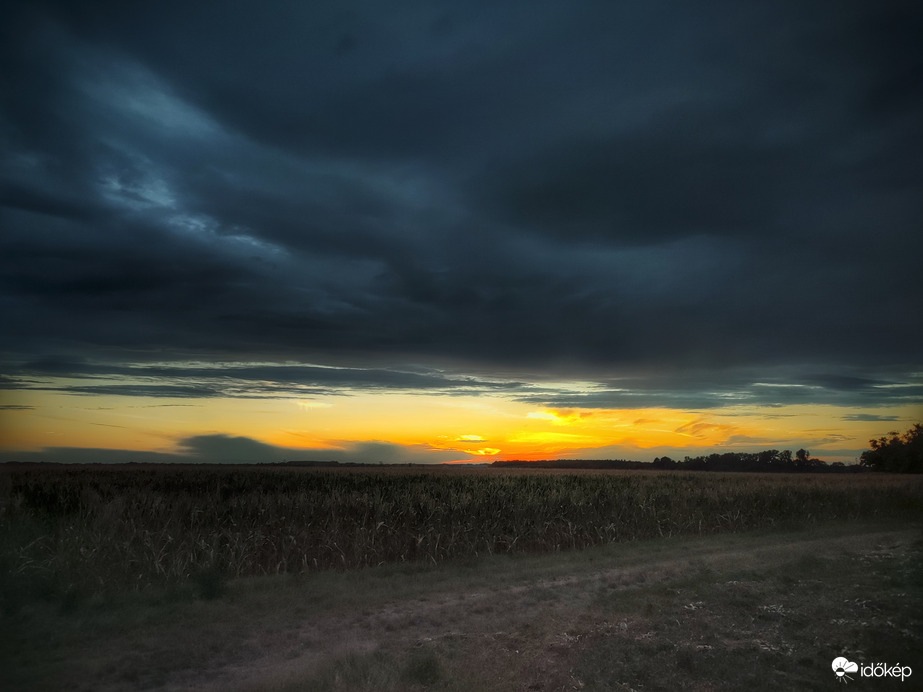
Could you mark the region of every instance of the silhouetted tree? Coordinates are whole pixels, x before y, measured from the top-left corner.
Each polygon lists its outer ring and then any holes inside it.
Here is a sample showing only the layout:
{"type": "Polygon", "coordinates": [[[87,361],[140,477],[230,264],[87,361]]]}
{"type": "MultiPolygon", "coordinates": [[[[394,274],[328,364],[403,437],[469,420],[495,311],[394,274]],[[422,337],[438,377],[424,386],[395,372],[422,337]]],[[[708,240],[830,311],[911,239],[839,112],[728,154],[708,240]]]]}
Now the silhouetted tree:
{"type": "Polygon", "coordinates": [[[803,471],[816,469],[819,467],[825,466],[825,463],[818,459],[813,458],[810,456],[810,452],[804,449],[799,449],[796,453],[796,457],[794,463],[797,470],[803,471]]]}
{"type": "Polygon", "coordinates": [[[917,423],[903,435],[893,431],[877,440],[870,440],[871,449],[863,452],[860,458],[860,465],[876,470],[901,473],[923,473],[923,424],[917,423]]]}
{"type": "Polygon", "coordinates": [[[651,465],[653,468],[662,469],[675,469],[677,466],[677,462],[667,456],[655,458],[651,465]]]}
{"type": "Polygon", "coordinates": [[[794,469],[794,462],[790,450],[784,450],[780,453],[776,462],[778,469],[784,471],[790,471],[794,469]]]}

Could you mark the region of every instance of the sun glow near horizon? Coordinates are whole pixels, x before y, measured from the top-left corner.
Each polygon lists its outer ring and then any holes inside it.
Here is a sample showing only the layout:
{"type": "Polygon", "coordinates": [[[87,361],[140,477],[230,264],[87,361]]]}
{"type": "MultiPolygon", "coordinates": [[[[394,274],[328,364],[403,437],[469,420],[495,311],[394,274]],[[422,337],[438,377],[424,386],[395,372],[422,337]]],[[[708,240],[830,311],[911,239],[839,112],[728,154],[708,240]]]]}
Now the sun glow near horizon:
{"type": "MultiPolygon", "coordinates": [[[[210,435],[249,439],[295,456],[305,455],[317,458],[331,453],[346,460],[357,446],[368,450],[392,448],[388,461],[402,460],[403,449],[417,462],[532,460],[555,458],[633,458],[647,460],[657,455],[697,454],[710,450],[749,450],[765,448],[808,448],[816,457],[849,461],[888,425],[870,414],[867,422],[852,409],[831,406],[731,407],[696,410],[668,408],[575,408],[543,407],[500,395],[446,395],[423,393],[364,392],[309,398],[215,398],[203,399],[77,394],[52,391],[26,390],[14,393],[16,401],[5,407],[5,450],[37,451],[48,448],[77,448],[184,453],[186,439],[210,435]]],[[[884,410],[895,420],[911,419],[914,415],[908,407],[884,410]]]]}

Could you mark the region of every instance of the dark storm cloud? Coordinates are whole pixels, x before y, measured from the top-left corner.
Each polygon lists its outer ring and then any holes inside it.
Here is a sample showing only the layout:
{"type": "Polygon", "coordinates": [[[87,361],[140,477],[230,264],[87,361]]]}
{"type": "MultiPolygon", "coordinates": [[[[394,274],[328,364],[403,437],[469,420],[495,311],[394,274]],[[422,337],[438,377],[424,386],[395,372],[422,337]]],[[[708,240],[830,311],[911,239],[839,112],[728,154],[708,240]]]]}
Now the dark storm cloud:
{"type": "Polygon", "coordinates": [[[221,434],[207,434],[178,439],[176,452],[143,452],[127,450],[68,447],[47,447],[39,451],[0,451],[0,462],[107,463],[274,463],[290,460],[313,461],[333,461],[353,463],[439,463],[458,459],[459,453],[432,449],[418,445],[402,445],[384,442],[342,441],[337,449],[293,449],[263,443],[246,437],[221,434]]]}
{"type": "Polygon", "coordinates": [[[185,398],[209,398],[221,395],[218,389],[203,387],[179,386],[163,385],[127,384],[123,385],[75,385],[57,388],[32,388],[36,389],[50,389],[54,391],[62,391],[75,394],[108,395],[150,397],[185,398]]]}
{"type": "Polygon", "coordinates": [[[223,459],[229,462],[281,461],[285,453],[280,448],[244,437],[223,435],[219,434],[193,436],[182,440],[179,445],[181,454],[197,460],[208,460],[223,459]]]}
{"type": "Polygon", "coordinates": [[[351,3],[317,4],[14,2],[0,34],[0,262],[7,371],[35,357],[61,355],[95,364],[87,371],[60,371],[59,376],[148,378],[136,383],[72,383],[68,391],[154,396],[264,395],[299,389],[392,388],[483,391],[516,390],[522,377],[589,370],[594,381],[615,373],[704,367],[708,375],[688,390],[658,375],[624,393],[615,388],[560,399],[561,406],[667,401],[698,408],[735,400],[761,404],[895,401],[876,381],[907,384],[901,395],[919,401],[911,373],[920,371],[919,275],[923,133],[923,13],[914,2],[870,3],[845,1],[829,7],[796,2],[724,3],[700,9],[684,3],[351,3]],[[346,370],[229,365],[219,374],[151,366],[158,361],[305,362],[351,366],[346,370]],[[754,373],[788,364],[803,378],[768,383],[754,373]],[[406,368],[406,363],[450,363],[461,374],[406,368]],[[870,381],[849,380],[857,366],[870,381]],[[829,374],[811,379],[819,361],[829,374]]]}
{"type": "Polygon", "coordinates": [[[92,362],[56,357],[44,357],[12,367],[14,374],[0,380],[0,389],[25,389],[84,394],[180,398],[240,397],[253,398],[348,394],[354,391],[399,390],[460,394],[516,392],[531,389],[525,382],[458,376],[427,369],[407,370],[317,366],[300,364],[248,364],[230,363],[214,364],[192,363],[147,365],[92,362]],[[93,384],[102,378],[129,380],[126,384],[93,384]],[[54,384],[63,378],[77,381],[54,384]]]}
{"type": "MultiPolygon", "coordinates": [[[[587,391],[568,391],[540,390],[517,396],[518,400],[558,409],[580,408],[601,409],[666,407],[692,409],[711,409],[730,406],[778,407],[788,405],[832,405],[850,407],[913,406],[923,407],[923,377],[920,373],[906,377],[899,375],[892,379],[875,379],[860,376],[820,375],[790,370],[783,372],[767,370],[730,369],[717,379],[712,372],[650,373],[624,377],[614,381],[600,382],[587,391]]],[[[884,420],[889,418],[863,414],[847,418],[851,420],[884,420]]]]}
{"type": "Polygon", "coordinates": [[[717,378],[713,369],[655,370],[635,371],[601,380],[579,378],[579,382],[566,385],[538,380],[530,383],[502,377],[473,377],[418,367],[414,370],[285,364],[197,363],[121,364],[44,356],[10,368],[11,374],[0,378],[0,390],[53,391],[72,394],[167,398],[296,398],[349,395],[360,392],[395,391],[449,395],[501,395],[523,402],[553,408],[667,408],[710,409],[735,405],[769,407],[800,404],[833,405],[852,407],[923,406],[923,375],[892,368],[872,374],[858,370],[824,373],[792,367],[726,368],[717,378]]]}

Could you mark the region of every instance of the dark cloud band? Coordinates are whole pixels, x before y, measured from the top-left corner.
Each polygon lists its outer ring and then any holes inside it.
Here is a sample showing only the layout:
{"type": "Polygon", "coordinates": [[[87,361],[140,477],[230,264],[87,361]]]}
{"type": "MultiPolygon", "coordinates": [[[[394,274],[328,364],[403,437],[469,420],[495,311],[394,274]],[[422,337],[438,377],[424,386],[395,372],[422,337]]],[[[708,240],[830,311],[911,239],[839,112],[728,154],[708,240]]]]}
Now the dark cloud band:
{"type": "Polygon", "coordinates": [[[733,402],[883,405],[919,401],[921,281],[923,169],[919,166],[923,112],[923,13],[915,2],[839,2],[835,12],[799,2],[722,3],[719,11],[676,2],[573,6],[556,3],[401,3],[387,7],[193,3],[48,3],[13,3],[0,38],[0,284],[5,327],[0,339],[11,387],[38,376],[76,376],[84,380],[54,387],[75,393],[157,397],[276,396],[364,389],[513,394],[531,402],[567,407],[670,405],[703,408],[733,402]],[[611,372],[648,372],[630,388],[544,394],[540,383],[575,371],[591,382],[604,382],[611,372]],[[666,381],[668,372],[707,371],[693,391],[666,381]],[[162,362],[221,362],[222,370],[157,365],[162,362]],[[759,375],[781,368],[798,375],[777,381],[759,375]],[[815,378],[812,363],[824,363],[824,378],[815,378]],[[74,362],[51,367],[57,353],[74,362]]]}

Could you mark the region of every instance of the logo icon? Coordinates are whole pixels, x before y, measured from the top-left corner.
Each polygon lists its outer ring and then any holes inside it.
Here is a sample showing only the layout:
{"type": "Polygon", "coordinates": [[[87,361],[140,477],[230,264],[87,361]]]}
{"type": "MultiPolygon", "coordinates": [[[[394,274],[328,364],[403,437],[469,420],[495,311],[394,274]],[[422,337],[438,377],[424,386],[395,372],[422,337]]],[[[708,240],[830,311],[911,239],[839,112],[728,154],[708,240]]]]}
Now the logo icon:
{"type": "Polygon", "coordinates": [[[859,666],[855,662],[851,662],[844,657],[836,657],[832,663],[832,668],[837,677],[838,681],[845,683],[853,679],[846,673],[855,673],[859,671],[859,666]]]}

